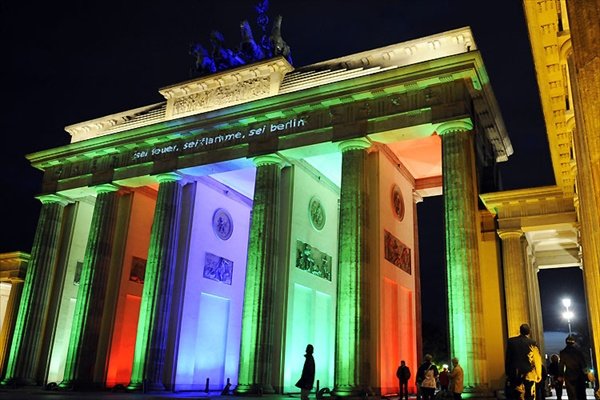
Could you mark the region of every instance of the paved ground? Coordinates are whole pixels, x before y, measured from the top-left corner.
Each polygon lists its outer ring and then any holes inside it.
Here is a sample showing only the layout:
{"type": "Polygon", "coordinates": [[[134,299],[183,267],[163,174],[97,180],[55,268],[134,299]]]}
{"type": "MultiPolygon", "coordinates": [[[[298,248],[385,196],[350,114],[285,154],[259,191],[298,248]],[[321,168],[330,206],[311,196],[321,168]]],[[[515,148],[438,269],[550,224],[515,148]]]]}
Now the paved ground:
{"type": "MultiPolygon", "coordinates": [[[[299,394],[279,395],[267,395],[260,397],[221,396],[218,392],[208,394],[203,392],[187,392],[171,393],[167,392],[147,393],[136,392],[130,393],[118,393],[109,391],[103,392],[68,392],[48,391],[37,388],[30,388],[8,389],[0,389],[0,399],[5,400],[95,400],[161,400],[184,399],[213,400],[300,400],[299,394]]],[[[592,388],[587,390],[587,399],[594,399],[592,388]]],[[[462,398],[476,399],[465,394],[462,398]]],[[[556,400],[555,396],[545,398],[549,400],[556,400]]],[[[390,397],[389,400],[397,400],[397,397],[390,397]]],[[[314,393],[309,399],[315,400],[314,393]]],[[[566,393],[563,396],[563,400],[567,400],[566,393]]],[[[489,396],[486,400],[493,400],[489,396]]],[[[416,399],[412,396],[410,400],[416,399]]]]}

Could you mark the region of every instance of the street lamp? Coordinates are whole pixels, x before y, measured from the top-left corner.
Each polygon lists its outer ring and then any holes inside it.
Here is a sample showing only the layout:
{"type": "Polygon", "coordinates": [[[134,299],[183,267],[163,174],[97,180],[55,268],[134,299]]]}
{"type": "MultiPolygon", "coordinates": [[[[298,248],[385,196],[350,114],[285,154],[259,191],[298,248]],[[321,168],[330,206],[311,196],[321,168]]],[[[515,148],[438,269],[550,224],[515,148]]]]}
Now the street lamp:
{"type": "Polygon", "coordinates": [[[565,310],[562,314],[563,318],[567,319],[569,331],[569,336],[573,335],[572,334],[571,325],[571,318],[572,320],[574,316],[573,312],[568,309],[571,305],[571,300],[568,298],[562,298],[562,303],[565,308],[565,310]]]}

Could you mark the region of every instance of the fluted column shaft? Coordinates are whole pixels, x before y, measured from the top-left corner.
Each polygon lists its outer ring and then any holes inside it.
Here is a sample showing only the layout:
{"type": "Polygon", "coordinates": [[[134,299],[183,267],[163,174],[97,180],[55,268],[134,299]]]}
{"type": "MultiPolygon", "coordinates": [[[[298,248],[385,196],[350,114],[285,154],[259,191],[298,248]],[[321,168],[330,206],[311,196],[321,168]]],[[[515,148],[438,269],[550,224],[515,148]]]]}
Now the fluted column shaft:
{"type": "Polygon", "coordinates": [[[600,32],[597,28],[597,22],[600,18],[600,0],[570,0],[566,2],[569,19],[569,26],[573,51],[569,61],[569,74],[573,91],[576,126],[573,136],[577,161],[577,188],[579,192],[582,214],[583,272],[590,328],[594,350],[594,359],[598,365],[600,355],[600,256],[598,252],[600,245],[600,187],[600,116],[600,103],[597,98],[600,88],[600,58],[598,54],[598,43],[600,39],[600,32]]]}
{"type": "Polygon", "coordinates": [[[529,302],[529,296],[527,282],[527,273],[524,263],[524,255],[522,249],[521,238],[524,233],[520,230],[500,230],[499,235],[502,241],[502,253],[504,285],[508,336],[514,336],[519,334],[519,328],[522,323],[530,323],[529,302]]]}
{"type": "Polygon", "coordinates": [[[11,341],[14,333],[18,310],[22,294],[24,283],[23,281],[12,281],[10,292],[3,323],[0,333],[0,376],[2,376],[6,370],[11,341]]]}
{"type": "Polygon", "coordinates": [[[282,160],[275,156],[264,156],[253,160],[257,166],[255,182],[255,189],[251,220],[243,311],[238,385],[234,391],[239,394],[273,393],[272,372],[274,317],[274,302],[275,280],[278,266],[277,255],[279,216],[279,200],[282,160]]]}
{"type": "Polygon", "coordinates": [[[145,381],[149,388],[157,390],[164,389],[163,374],[167,344],[175,271],[177,263],[177,256],[183,188],[181,176],[174,173],[169,173],[156,176],[159,183],[158,195],[153,222],[140,311],[130,388],[139,389],[145,381]]]}
{"type": "Polygon", "coordinates": [[[485,343],[483,335],[483,320],[479,258],[478,251],[478,221],[477,190],[473,138],[470,124],[463,123],[451,124],[437,130],[442,136],[443,183],[446,243],[446,256],[450,337],[451,351],[454,356],[458,357],[464,370],[464,386],[478,387],[487,381],[485,365],[485,343]]]}
{"type": "Polygon", "coordinates": [[[62,198],[52,195],[40,197],[42,205],[22,294],[5,375],[2,383],[35,385],[39,383],[39,361],[49,306],[49,298],[58,256],[64,211],[67,202],[62,198]]]}
{"type": "Polygon", "coordinates": [[[64,387],[89,387],[93,384],[94,368],[104,306],[114,240],[114,232],[116,221],[116,213],[118,200],[117,187],[112,185],[102,185],[95,188],[97,193],[90,230],[86,247],[71,330],[63,380],[59,386],[64,387]]]}
{"type": "Polygon", "coordinates": [[[369,262],[367,229],[368,223],[368,210],[367,149],[370,144],[367,140],[353,140],[340,143],[342,154],[342,175],[340,201],[338,267],[335,351],[334,396],[357,397],[370,392],[370,383],[371,367],[370,363],[371,349],[369,282],[368,260],[369,262]]]}

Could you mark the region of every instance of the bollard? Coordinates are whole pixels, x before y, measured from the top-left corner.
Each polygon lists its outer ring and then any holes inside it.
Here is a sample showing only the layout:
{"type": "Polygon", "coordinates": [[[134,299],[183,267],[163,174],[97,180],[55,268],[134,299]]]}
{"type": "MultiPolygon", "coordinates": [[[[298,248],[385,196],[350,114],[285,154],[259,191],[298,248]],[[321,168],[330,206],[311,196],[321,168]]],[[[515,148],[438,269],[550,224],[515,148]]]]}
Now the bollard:
{"type": "Polygon", "coordinates": [[[206,378],[205,393],[209,393],[209,378],[206,378]]]}
{"type": "Polygon", "coordinates": [[[230,379],[231,378],[227,378],[226,384],[221,393],[221,396],[229,395],[229,390],[231,386],[230,379]]]}
{"type": "Polygon", "coordinates": [[[316,383],[316,392],[314,393],[318,393],[320,389],[320,380],[317,380],[316,383]]]}

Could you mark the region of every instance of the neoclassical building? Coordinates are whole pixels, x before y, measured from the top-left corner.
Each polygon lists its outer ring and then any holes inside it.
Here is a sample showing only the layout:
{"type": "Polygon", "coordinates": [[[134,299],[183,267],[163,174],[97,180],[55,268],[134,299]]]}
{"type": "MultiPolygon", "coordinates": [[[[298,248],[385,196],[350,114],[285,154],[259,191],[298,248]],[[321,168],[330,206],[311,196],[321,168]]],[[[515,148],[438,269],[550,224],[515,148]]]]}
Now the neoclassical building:
{"type": "Polygon", "coordinates": [[[401,358],[415,366],[421,357],[420,324],[419,253],[430,249],[419,248],[416,203],[430,196],[444,195],[450,351],[462,360],[467,390],[485,392],[503,388],[503,356],[506,337],[516,334],[520,322],[529,321],[538,340],[543,343],[537,272],[542,268],[578,265],[583,269],[595,360],[599,352],[600,311],[598,237],[600,189],[598,95],[600,88],[598,0],[524,0],[524,4],[557,185],[499,192],[495,166],[510,156],[513,151],[474,38],[468,27],[295,69],[279,57],[162,88],[163,102],[68,126],[71,144],[30,155],[31,164],[45,172],[39,198],[43,204],[31,254],[15,253],[0,256],[0,373],[5,384],[56,384],[74,388],[123,386],[181,390],[221,390],[229,383],[239,393],[293,392],[307,342],[314,344],[319,384],[342,397],[396,391],[395,369],[401,358]]]}
{"type": "Polygon", "coordinates": [[[600,39],[598,23],[600,6],[599,0],[524,0],[523,4],[527,23],[556,184],[552,186],[483,194],[481,198],[497,222],[497,232],[502,240],[504,285],[505,291],[507,327],[510,336],[517,334],[521,321],[530,321],[538,341],[543,344],[543,333],[537,273],[540,269],[578,266],[582,269],[585,290],[593,360],[598,360],[600,349],[600,261],[598,253],[599,233],[600,166],[599,161],[600,103],[597,98],[600,91],[600,51],[597,44],[600,39]]]}
{"type": "Polygon", "coordinates": [[[481,230],[491,219],[479,209],[478,194],[497,190],[496,163],[506,161],[513,151],[480,54],[469,28],[460,29],[295,69],[283,58],[277,57],[161,88],[162,102],[69,126],[71,144],[29,155],[30,163],[44,172],[41,193],[42,208],[18,312],[1,372],[5,383],[38,384],[53,382],[68,388],[123,386],[181,390],[221,390],[228,382],[239,394],[293,391],[303,363],[303,351],[307,343],[315,345],[318,384],[341,396],[396,392],[395,370],[402,358],[414,367],[420,358],[419,250],[416,204],[426,197],[444,194],[448,292],[452,353],[462,359],[467,385],[477,390],[493,390],[502,380],[503,305],[497,241],[493,233],[481,230]]]}

